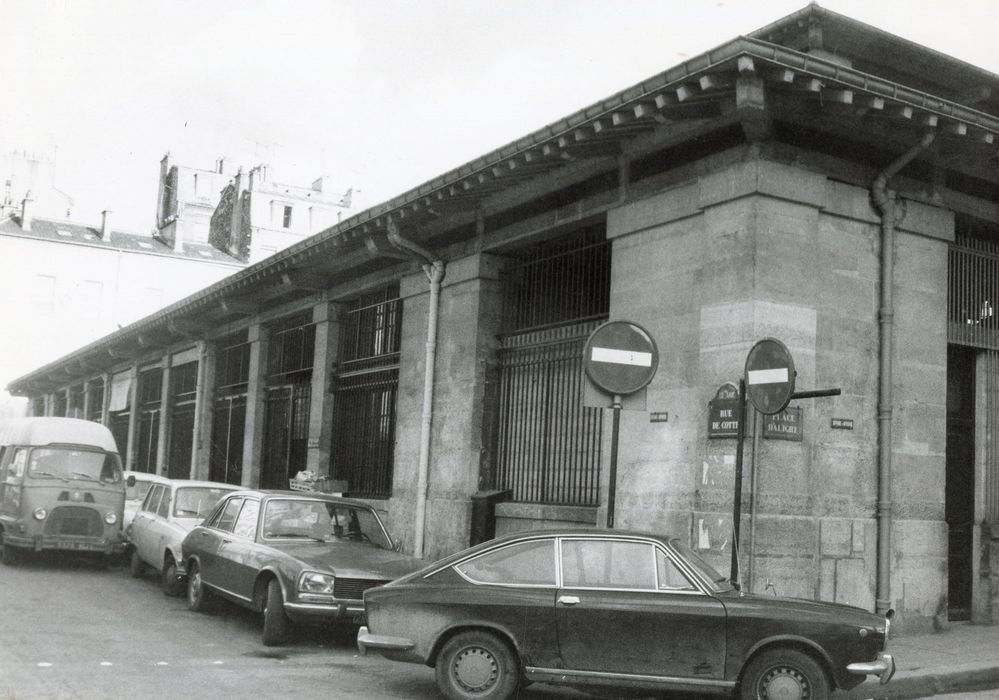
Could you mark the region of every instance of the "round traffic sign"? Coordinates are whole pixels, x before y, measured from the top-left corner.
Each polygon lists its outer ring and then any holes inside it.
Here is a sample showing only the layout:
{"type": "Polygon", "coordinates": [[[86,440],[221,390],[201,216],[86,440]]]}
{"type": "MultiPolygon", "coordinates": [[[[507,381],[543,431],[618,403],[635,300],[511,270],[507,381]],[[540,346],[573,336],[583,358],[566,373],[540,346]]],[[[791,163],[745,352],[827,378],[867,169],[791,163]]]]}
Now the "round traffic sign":
{"type": "Polygon", "coordinates": [[[625,321],[609,321],[596,328],[587,339],[584,349],[584,366],[586,374],[597,387],[611,395],[624,395],[634,393],[647,385],[655,375],[659,360],[656,344],[648,332],[636,324],[625,321]]]}
{"type": "Polygon", "coordinates": [[[771,338],[766,338],[757,342],[750,351],[745,364],[745,379],[747,398],[761,413],[769,415],[778,413],[786,407],[794,391],[796,374],[792,357],[786,346],[781,341],[771,338]]]}

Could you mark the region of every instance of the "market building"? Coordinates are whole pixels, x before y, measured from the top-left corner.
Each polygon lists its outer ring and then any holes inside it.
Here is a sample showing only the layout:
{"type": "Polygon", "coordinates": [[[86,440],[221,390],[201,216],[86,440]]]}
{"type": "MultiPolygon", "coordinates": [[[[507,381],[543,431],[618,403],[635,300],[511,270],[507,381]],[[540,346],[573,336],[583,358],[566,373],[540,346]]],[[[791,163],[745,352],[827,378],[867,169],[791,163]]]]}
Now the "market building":
{"type": "Polygon", "coordinates": [[[648,331],[658,346],[659,367],[642,400],[624,402],[616,466],[615,527],[675,532],[725,570],[730,557],[736,444],[713,410],[743,375],[747,353],[760,338],[779,338],[794,357],[798,390],[838,388],[837,396],[796,400],[783,429],[748,420],[739,554],[748,589],[845,602],[898,613],[902,629],[925,629],[954,620],[999,623],[999,485],[996,297],[999,290],[999,177],[996,172],[999,76],[813,5],[704,53],[362,212],[11,383],[11,391],[31,397],[35,412],[52,412],[56,398],[82,385],[89,418],[112,425],[129,468],[264,487],[283,486],[302,469],[343,482],[347,492],[384,510],[407,550],[430,559],[466,546],[492,504],[497,532],[567,523],[604,525],[609,503],[610,411],[595,406],[584,376],[582,349],[589,334],[606,320],[631,320],[648,331]]]}

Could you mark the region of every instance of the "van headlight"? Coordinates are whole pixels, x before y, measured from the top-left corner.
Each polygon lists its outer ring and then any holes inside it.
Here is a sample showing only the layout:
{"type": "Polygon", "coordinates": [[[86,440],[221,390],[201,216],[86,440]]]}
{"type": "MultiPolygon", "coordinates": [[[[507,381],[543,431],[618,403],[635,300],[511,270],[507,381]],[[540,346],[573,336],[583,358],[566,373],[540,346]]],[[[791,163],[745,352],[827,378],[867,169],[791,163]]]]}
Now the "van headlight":
{"type": "Polygon", "coordinates": [[[104,515],[104,522],[109,525],[113,525],[118,522],[117,514],[113,512],[109,512],[104,515]]]}
{"type": "Polygon", "coordinates": [[[33,517],[37,520],[42,521],[47,517],[47,513],[46,509],[42,507],[37,507],[33,512],[33,517]]]}
{"type": "Polygon", "coordinates": [[[334,587],[335,577],[331,575],[317,572],[303,572],[299,579],[298,588],[300,593],[307,594],[330,596],[334,595],[334,587]]]}

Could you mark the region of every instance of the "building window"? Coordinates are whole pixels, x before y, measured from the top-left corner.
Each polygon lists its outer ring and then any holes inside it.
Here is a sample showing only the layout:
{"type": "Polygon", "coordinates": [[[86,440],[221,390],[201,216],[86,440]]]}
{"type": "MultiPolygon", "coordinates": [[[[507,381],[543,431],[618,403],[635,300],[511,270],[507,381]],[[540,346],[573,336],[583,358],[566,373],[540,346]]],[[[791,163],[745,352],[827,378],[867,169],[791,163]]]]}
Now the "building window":
{"type": "Polygon", "coordinates": [[[214,401],[209,466],[210,480],[237,485],[242,484],[243,444],[244,436],[251,346],[247,341],[247,332],[243,331],[223,338],[216,344],[216,397],[214,401]]]}
{"type": "Polygon", "coordinates": [[[134,471],[155,473],[157,469],[157,456],[159,432],[159,426],[161,418],[162,386],[163,372],[162,368],[152,368],[139,373],[137,390],[138,412],[138,423],[136,433],[136,442],[137,448],[135,456],[134,471]]]}
{"type": "Polygon", "coordinates": [[[283,228],[291,228],[292,224],[292,213],[293,207],[289,205],[285,205],[283,208],[283,228]]]}
{"type": "Polygon", "coordinates": [[[360,297],[349,304],[342,328],[337,367],[333,381],[333,443],[339,447],[331,453],[331,475],[335,479],[348,481],[347,491],[352,495],[373,498],[387,498],[391,496],[395,437],[401,319],[402,306],[397,284],[374,293],[360,297]]]}
{"type": "Polygon", "coordinates": [[[67,400],[66,391],[60,390],[54,394],[53,407],[53,416],[60,417],[67,417],[67,400]]]}
{"type": "Polygon", "coordinates": [[[168,446],[166,453],[166,469],[168,478],[190,478],[194,428],[198,365],[197,360],[172,367],[170,374],[170,393],[169,406],[170,416],[168,446]]]}
{"type": "Polygon", "coordinates": [[[104,391],[104,380],[99,378],[91,381],[88,386],[87,400],[88,404],[87,412],[87,416],[89,420],[99,423],[103,423],[104,391]]]}
{"type": "Polygon", "coordinates": [[[269,327],[270,339],[268,346],[264,444],[261,465],[261,488],[273,488],[288,489],[289,480],[306,467],[309,421],[311,405],[311,383],[315,346],[315,326],[311,321],[311,312],[304,312],[278,321],[269,327]]]}
{"type": "Polygon", "coordinates": [[[606,319],[609,310],[611,248],[603,223],[519,252],[504,271],[504,331],[498,356],[500,372],[498,404],[498,428],[493,449],[497,489],[512,489],[514,501],[590,506],[599,505],[599,491],[602,419],[600,409],[582,407],[583,382],[582,350],[589,333],[606,319]]]}

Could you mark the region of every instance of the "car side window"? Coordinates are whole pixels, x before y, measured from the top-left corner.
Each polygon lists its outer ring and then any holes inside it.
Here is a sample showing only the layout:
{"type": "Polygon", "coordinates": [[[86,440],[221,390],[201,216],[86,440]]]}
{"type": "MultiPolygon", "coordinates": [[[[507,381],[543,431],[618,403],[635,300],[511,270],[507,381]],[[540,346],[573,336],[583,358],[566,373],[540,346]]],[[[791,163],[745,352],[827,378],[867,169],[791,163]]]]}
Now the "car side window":
{"type": "Polygon", "coordinates": [[[161,517],[166,518],[169,516],[169,509],[172,498],[171,493],[169,488],[162,486],[162,496],[155,512],[161,517]]]}
{"type": "Polygon", "coordinates": [[[232,498],[226,502],[215,520],[213,518],[212,526],[220,530],[228,532],[232,531],[240,508],[244,499],[240,498],[232,498]]]}
{"type": "Polygon", "coordinates": [[[460,573],[473,581],[481,583],[516,585],[551,586],[556,585],[554,539],[544,539],[519,543],[488,552],[455,566],[460,573]]]}
{"type": "Polygon", "coordinates": [[[676,565],[672,560],[670,560],[662,550],[657,550],[656,555],[658,589],[665,591],[697,591],[696,587],[676,565]]]}
{"type": "Polygon", "coordinates": [[[655,590],[657,586],[655,548],[651,543],[623,540],[601,539],[567,539],[562,541],[561,558],[563,581],[564,587],[583,588],[606,588],[636,590],[655,590]]]}
{"type": "Polygon", "coordinates": [[[155,485],[150,488],[140,510],[155,513],[157,509],[162,496],[163,486],[155,485]]]}
{"type": "Polygon", "coordinates": [[[255,499],[246,499],[233,527],[233,534],[244,538],[253,539],[256,533],[259,510],[259,501],[255,499]]]}

